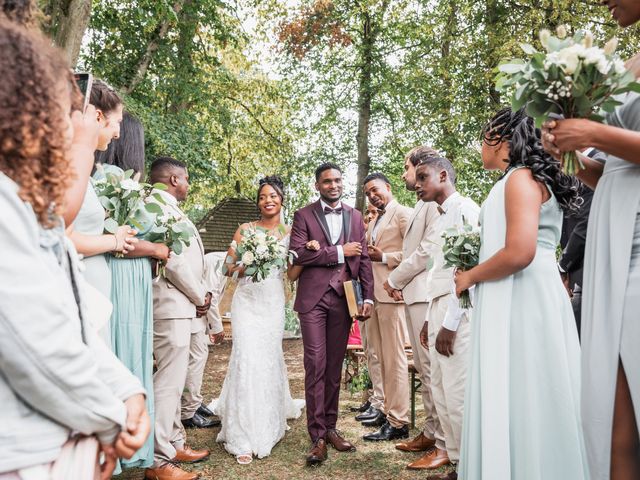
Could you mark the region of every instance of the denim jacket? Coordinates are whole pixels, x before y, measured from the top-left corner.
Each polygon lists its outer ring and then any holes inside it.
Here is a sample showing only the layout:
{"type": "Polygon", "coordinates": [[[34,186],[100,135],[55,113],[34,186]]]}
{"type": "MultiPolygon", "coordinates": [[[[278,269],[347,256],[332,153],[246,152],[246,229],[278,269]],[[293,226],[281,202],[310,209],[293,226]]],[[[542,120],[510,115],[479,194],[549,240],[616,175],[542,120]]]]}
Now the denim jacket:
{"type": "Polygon", "coordinates": [[[58,227],[45,229],[40,226],[31,207],[18,197],[18,185],[0,172],[0,473],[53,461],[73,431],[88,435],[96,434],[102,443],[112,443],[126,421],[126,409],[123,402],[132,395],[145,392],[140,383],[115,356],[97,335],[82,314],[82,295],[84,280],[78,270],[78,254],[65,236],[62,221],[58,227]]]}

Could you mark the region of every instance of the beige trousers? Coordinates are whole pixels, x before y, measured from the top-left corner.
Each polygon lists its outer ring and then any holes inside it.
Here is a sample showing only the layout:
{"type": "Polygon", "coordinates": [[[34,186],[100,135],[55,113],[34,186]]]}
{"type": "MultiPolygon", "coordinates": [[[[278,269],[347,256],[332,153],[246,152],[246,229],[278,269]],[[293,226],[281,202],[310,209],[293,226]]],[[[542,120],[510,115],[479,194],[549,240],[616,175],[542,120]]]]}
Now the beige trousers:
{"type": "Polygon", "coordinates": [[[372,394],[369,398],[371,406],[379,410],[383,410],[384,393],[383,388],[382,371],[379,357],[370,343],[368,339],[367,324],[370,320],[364,321],[359,321],[359,327],[362,345],[366,356],[367,367],[372,385],[372,394]]]}
{"type": "Polygon", "coordinates": [[[424,302],[405,306],[406,320],[409,337],[412,348],[414,365],[421,381],[421,391],[426,420],[423,429],[423,434],[430,439],[434,439],[444,442],[444,435],[437,414],[431,391],[431,365],[429,351],[420,345],[419,335],[427,316],[428,303],[424,302]]]}
{"type": "Polygon", "coordinates": [[[399,428],[409,423],[409,387],[407,359],[404,347],[407,335],[404,306],[400,304],[375,302],[371,318],[366,321],[367,325],[368,345],[370,349],[377,354],[381,369],[384,400],[383,405],[383,412],[387,415],[387,419],[393,427],[399,428]]]}
{"type": "Polygon", "coordinates": [[[154,467],[162,466],[173,459],[176,454],[176,448],[183,449],[185,439],[181,421],[181,398],[185,385],[189,360],[192,324],[193,319],[189,318],[182,319],[170,319],[154,320],[154,353],[157,363],[157,370],[154,375],[155,433],[155,444],[154,467]]]}
{"type": "Polygon", "coordinates": [[[188,370],[184,389],[181,400],[181,420],[189,419],[193,417],[197,410],[203,402],[201,390],[204,372],[209,352],[207,341],[206,328],[206,317],[195,318],[192,323],[188,370]]]}
{"type": "Polygon", "coordinates": [[[470,338],[470,323],[466,314],[461,319],[453,346],[453,355],[449,357],[439,354],[435,349],[435,343],[437,335],[440,330],[447,311],[447,305],[450,295],[444,295],[432,301],[428,309],[429,329],[429,346],[431,354],[431,389],[439,419],[444,435],[444,443],[436,440],[436,447],[440,449],[446,449],[450,460],[454,463],[459,461],[463,420],[465,388],[467,372],[469,367],[471,343],[470,338]]]}

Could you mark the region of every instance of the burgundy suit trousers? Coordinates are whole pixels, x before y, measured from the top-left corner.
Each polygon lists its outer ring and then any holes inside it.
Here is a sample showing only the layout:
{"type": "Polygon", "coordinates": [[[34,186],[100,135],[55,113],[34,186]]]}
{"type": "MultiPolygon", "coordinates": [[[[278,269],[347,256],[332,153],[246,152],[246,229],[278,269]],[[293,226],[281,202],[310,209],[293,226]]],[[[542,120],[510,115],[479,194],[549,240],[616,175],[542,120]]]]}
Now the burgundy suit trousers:
{"type": "Polygon", "coordinates": [[[346,351],[351,322],[345,297],[337,294],[331,287],[314,308],[307,312],[299,314],[304,347],[305,387],[305,393],[308,431],[313,442],[321,438],[324,439],[327,431],[336,428],[342,367],[346,351]]]}

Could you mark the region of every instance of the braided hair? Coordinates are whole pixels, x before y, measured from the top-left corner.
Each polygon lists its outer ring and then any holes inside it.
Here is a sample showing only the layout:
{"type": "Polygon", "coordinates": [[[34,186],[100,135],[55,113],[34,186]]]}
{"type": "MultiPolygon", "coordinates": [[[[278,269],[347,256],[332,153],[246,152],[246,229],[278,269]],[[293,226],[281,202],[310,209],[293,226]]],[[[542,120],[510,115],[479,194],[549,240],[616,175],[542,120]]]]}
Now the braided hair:
{"type": "Polygon", "coordinates": [[[279,176],[274,175],[270,175],[260,179],[256,199],[256,204],[259,202],[260,194],[263,188],[267,185],[271,186],[275,191],[281,199],[281,203],[284,203],[284,186],[283,182],[279,176]]]}
{"type": "Polygon", "coordinates": [[[505,140],[509,143],[509,154],[507,172],[516,167],[523,166],[530,170],[535,180],[548,185],[562,208],[568,211],[576,210],[582,202],[579,193],[579,183],[576,178],[563,173],[559,162],[552,157],[543,149],[541,141],[541,130],[535,127],[534,119],[525,113],[524,109],[514,111],[509,108],[503,108],[486,124],[482,132],[485,143],[494,146],[505,140]]]}

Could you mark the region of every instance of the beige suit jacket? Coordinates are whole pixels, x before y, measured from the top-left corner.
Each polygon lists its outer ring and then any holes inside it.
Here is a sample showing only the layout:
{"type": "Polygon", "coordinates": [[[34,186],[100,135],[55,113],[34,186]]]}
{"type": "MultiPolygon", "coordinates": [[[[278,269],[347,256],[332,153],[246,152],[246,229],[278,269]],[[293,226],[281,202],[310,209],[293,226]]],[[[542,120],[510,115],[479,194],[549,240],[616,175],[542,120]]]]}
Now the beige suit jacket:
{"type": "MultiPolygon", "coordinates": [[[[205,276],[205,262],[203,245],[199,234],[195,225],[191,224],[195,234],[188,247],[187,246],[179,256],[172,252],[167,262],[165,273],[166,278],[161,276],[153,282],[154,319],[168,319],[191,318],[196,317],[196,305],[202,305],[208,291],[205,276]]],[[[177,201],[166,192],[160,192],[168,203],[162,207],[166,214],[190,221],[177,205],[177,201]]]]}
{"type": "Polygon", "coordinates": [[[426,202],[418,201],[411,216],[403,244],[403,261],[389,274],[389,283],[394,287],[402,291],[406,305],[427,302],[427,265],[431,248],[428,237],[431,228],[438,215],[437,206],[434,202],[426,202]]]}
{"type": "Polygon", "coordinates": [[[396,200],[393,200],[387,205],[385,214],[379,219],[375,242],[371,239],[376,222],[370,222],[367,231],[367,241],[382,250],[385,255],[387,263],[377,262],[372,262],[374,281],[374,297],[377,302],[384,303],[402,303],[396,302],[388,295],[383,286],[387,280],[391,271],[401,263],[403,254],[403,243],[409,220],[412,214],[412,209],[399,204],[396,200]]]}

